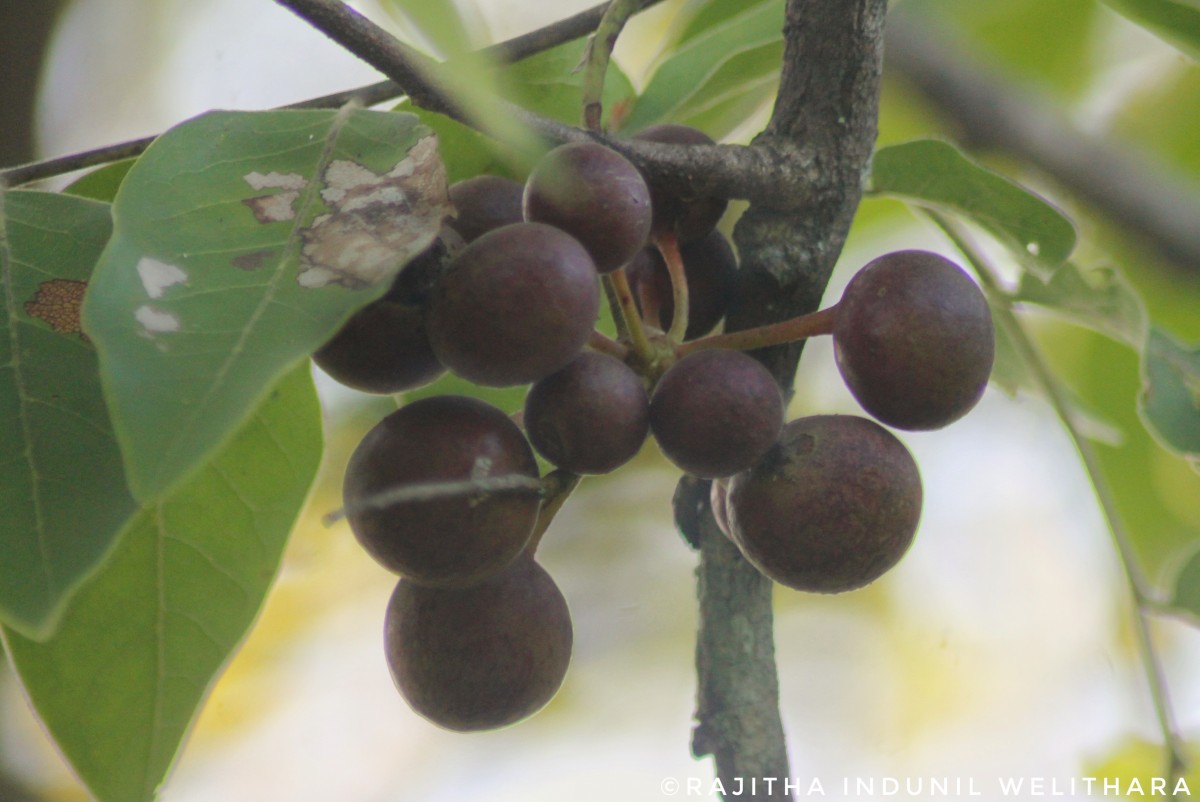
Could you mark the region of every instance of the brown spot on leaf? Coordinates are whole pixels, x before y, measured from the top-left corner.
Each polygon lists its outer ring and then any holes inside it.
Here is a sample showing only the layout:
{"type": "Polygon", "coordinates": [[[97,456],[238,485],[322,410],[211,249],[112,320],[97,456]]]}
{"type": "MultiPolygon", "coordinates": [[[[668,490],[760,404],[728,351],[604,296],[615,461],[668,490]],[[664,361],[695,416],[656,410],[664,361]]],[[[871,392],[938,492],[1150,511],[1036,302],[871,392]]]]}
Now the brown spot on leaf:
{"type": "Polygon", "coordinates": [[[231,261],[232,266],[247,271],[251,271],[259,269],[263,267],[267,260],[273,257],[275,252],[271,250],[260,250],[235,256],[231,261]]]}
{"type": "Polygon", "coordinates": [[[311,226],[301,232],[303,244],[297,281],[306,288],[336,284],[349,288],[370,287],[391,278],[399,267],[424,250],[432,241],[451,211],[445,170],[437,151],[436,137],[430,136],[421,139],[392,169],[381,175],[353,161],[333,160],[322,173],[322,197],[330,212],[316,218],[311,226]]]}
{"type": "Polygon", "coordinates": [[[30,316],[48,323],[56,332],[64,334],[77,334],[86,341],[88,338],[83,334],[80,319],[81,308],[88,282],[65,279],[53,279],[40,283],[33,297],[24,303],[24,311],[30,316]]]}
{"type": "Polygon", "coordinates": [[[294,205],[300,196],[300,191],[287,191],[279,193],[260,196],[244,199],[241,202],[251,209],[259,223],[265,224],[279,222],[284,222],[294,219],[296,215],[294,205]]]}

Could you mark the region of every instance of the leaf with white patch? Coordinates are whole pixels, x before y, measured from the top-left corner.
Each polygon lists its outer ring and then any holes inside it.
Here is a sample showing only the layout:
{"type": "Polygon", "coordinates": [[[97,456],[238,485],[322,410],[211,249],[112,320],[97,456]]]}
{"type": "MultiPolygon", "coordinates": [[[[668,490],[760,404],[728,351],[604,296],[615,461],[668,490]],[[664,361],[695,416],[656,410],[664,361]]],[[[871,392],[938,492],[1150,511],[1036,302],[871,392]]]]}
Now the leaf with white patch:
{"type": "Polygon", "coordinates": [[[133,492],[140,500],[153,501],[182,480],[227,439],[280,376],[328,340],[354,311],[383,294],[399,269],[430,245],[451,209],[435,135],[413,115],[348,109],[329,111],[213,112],[188,121],[160,136],[129,170],[113,204],[114,233],[97,268],[84,310],[84,326],[99,350],[103,381],[133,492]]]}
{"type": "Polygon", "coordinates": [[[284,377],[222,451],[171,495],[145,507],[131,523],[105,566],[73,597],[54,636],[40,644],[11,631],[4,632],[5,645],[33,707],[78,776],[99,802],[148,802],[155,797],[210,687],[252,624],[277,571],[285,544],[318,468],[322,445],[320,412],[309,371],[303,364],[284,377]]]}
{"type": "Polygon", "coordinates": [[[102,395],[96,351],[80,329],[80,310],[91,271],[111,232],[109,205],[81,198],[42,192],[14,191],[0,194],[0,289],[4,298],[6,325],[0,331],[0,504],[5,519],[0,530],[0,621],[34,638],[48,635],[67,597],[106,554],[118,533],[136,509],[120,469],[120,455],[102,395]]]}

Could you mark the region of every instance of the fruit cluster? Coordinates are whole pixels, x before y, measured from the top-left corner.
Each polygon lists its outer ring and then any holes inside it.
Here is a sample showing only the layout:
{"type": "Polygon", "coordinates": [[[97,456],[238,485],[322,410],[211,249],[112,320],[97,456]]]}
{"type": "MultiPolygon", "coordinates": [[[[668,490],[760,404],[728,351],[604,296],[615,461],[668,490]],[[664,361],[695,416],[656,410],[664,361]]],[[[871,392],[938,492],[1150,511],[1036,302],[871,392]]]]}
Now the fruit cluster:
{"type": "MultiPolygon", "coordinates": [[[[355,537],[376,561],[401,577],[386,610],[385,653],[397,688],[416,711],[441,727],[466,731],[506,726],[549,702],[566,674],[573,633],[564,596],[533,557],[538,538],[578,475],[608,473],[631,459],[651,435],[666,458],[691,475],[712,481],[713,516],[750,562],[770,578],[795,589],[833,593],[860,587],[886,572],[906,551],[918,525],[922,490],[916,466],[905,446],[881,424],[855,415],[821,415],[785,422],[784,396],[770,372],[742,350],[832,333],[839,371],[864,409],[883,424],[902,429],[937,429],[964,415],[980,398],[991,370],[994,338],[988,306],[977,287],[958,266],[932,253],[908,250],[879,257],[853,277],[839,303],[812,315],[744,332],[712,334],[736,289],[736,258],[715,226],[726,208],[723,199],[677,197],[648,182],[628,160],[601,143],[566,144],[549,152],[523,183],[488,175],[449,188],[457,213],[433,250],[404,270],[386,296],[357,313],[313,359],[335,379],[368,392],[395,393],[423,385],[445,370],[483,386],[530,385],[522,414],[512,417],[473,397],[436,396],[409,403],[377,423],[350,458],[344,481],[345,512],[355,537]],[[605,295],[619,324],[616,340],[593,330],[605,295]],[[541,478],[535,452],[558,469],[541,478]]],[[[639,134],[649,140],[682,145],[712,142],[696,130],[669,124],[639,134]]]]}

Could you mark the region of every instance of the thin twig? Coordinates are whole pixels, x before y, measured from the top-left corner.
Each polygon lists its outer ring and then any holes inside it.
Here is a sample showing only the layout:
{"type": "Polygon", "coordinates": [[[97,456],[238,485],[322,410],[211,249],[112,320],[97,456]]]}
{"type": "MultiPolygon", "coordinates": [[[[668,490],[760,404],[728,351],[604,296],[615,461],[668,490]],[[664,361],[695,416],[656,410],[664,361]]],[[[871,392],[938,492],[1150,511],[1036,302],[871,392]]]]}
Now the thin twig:
{"type": "Polygon", "coordinates": [[[625,345],[608,337],[599,331],[593,331],[589,337],[588,345],[592,350],[610,355],[622,360],[628,356],[630,349],[625,345]]]}
{"type": "MultiPolygon", "coordinates": [[[[513,63],[577,39],[596,29],[609,3],[603,3],[540,28],[481,49],[476,55],[502,63],[513,63]]],[[[0,169],[0,181],[11,187],[138,156],[160,135],[156,134],[75,153],[0,169]]],[[[364,106],[371,106],[397,99],[407,93],[403,86],[392,80],[386,80],[277,107],[281,110],[337,109],[354,99],[364,106]]],[[[642,0],[639,8],[646,9],[664,0],[642,0]]],[[[451,60],[447,65],[452,70],[455,63],[451,60]]]]}
{"type": "Polygon", "coordinates": [[[616,304],[612,310],[614,317],[622,321],[624,328],[629,334],[631,348],[641,359],[648,363],[653,360],[654,350],[649,341],[624,268],[623,267],[603,275],[607,297],[616,304]]]}
{"type": "Polygon", "coordinates": [[[325,525],[331,525],[354,513],[385,509],[395,505],[498,493],[542,494],[546,487],[544,480],[522,474],[507,474],[498,476],[487,476],[458,480],[414,483],[387,489],[327,514],[321,519],[325,525]]]}
{"type": "Polygon", "coordinates": [[[592,131],[602,131],[602,97],[606,74],[612,51],[627,20],[640,9],[639,0],[612,0],[588,43],[583,74],[583,126],[592,131]]]}
{"type": "Polygon", "coordinates": [[[667,335],[676,343],[684,340],[689,323],[690,312],[689,305],[689,291],[683,259],[677,238],[673,231],[667,231],[658,235],[655,243],[664,261],[671,282],[673,306],[673,316],[667,335]]]}
{"type": "Polygon", "coordinates": [[[1168,786],[1173,788],[1186,767],[1186,760],[1175,722],[1166,678],[1161,659],[1153,644],[1149,630],[1149,616],[1162,607],[1152,588],[1140,570],[1130,534],[1125,527],[1095,451],[1077,423],[1071,403],[1057,378],[1046,363],[1014,312],[1011,297],[1003,291],[989,262],[960,227],[939,213],[926,209],[926,214],[948,237],[974,268],[1001,326],[1009,336],[1066,430],[1080,456],[1104,515],[1135,605],[1134,628],[1145,669],[1155,712],[1166,750],[1168,786]]]}
{"type": "Polygon", "coordinates": [[[815,336],[832,334],[838,306],[834,306],[774,324],[704,337],[684,343],[676,348],[676,354],[680,357],[696,351],[714,348],[753,350],[796,342],[815,336]]]}

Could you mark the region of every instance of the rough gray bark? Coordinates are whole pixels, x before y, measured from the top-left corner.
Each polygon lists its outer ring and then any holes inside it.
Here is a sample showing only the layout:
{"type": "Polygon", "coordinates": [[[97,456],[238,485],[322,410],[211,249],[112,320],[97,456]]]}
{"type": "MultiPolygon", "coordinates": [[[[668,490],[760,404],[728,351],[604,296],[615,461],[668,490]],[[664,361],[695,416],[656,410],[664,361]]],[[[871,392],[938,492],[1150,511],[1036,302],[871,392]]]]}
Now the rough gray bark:
{"type": "MultiPolygon", "coordinates": [[[[787,196],[755,197],[734,230],[742,268],[734,308],[727,317],[727,330],[737,330],[791,318],[817,309],[859,202],[875,140],[886,0],[790,0],[786,9],[784,61],[779,92],[770,125],[752,143],[752,149],[777,161],[782,169],[803,177],[805,191],[787,196]]],[[[693,754],[714,756],[718,776],[727,790],[750,789],[750,778],[758,778],[757,794],[744,793],[739,799],[787,799],[783,782],[790,770],[778,704],[778,681],[775,667],[771,583],[750,566],[713,523],[707,504],[708,483],[685,478],[676,496],[677,519],[691,522],[702,553],[697,573],[700,620],[696,657],[699,686],[693,754]],[[774,777],[779,780],[769,788],[763,780],[774,777]]],[[[757,352],[783,387],[790,389],[803,342],[757,352]]]]}

